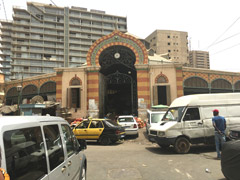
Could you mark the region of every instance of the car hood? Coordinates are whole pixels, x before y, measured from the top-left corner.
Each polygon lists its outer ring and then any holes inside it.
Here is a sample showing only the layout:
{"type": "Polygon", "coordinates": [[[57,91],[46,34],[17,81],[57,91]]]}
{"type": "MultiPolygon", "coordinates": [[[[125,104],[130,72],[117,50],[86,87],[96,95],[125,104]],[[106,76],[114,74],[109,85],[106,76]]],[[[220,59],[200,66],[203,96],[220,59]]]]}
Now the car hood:
{"type": "Polygon", "coordinates": [[[152,123],[151,126],[151,128],[155,129],[156,128],[160,127],[160,124],[162,123],[152,123]]]}
{"type": "Polygon", "coordinates": [[[176,125],[178,123],[175,121],[161,121],[163,122],[159,123],[159,125],[153,126],[151,126],[150,130],[165,131],[172,127],[176,125]]]}

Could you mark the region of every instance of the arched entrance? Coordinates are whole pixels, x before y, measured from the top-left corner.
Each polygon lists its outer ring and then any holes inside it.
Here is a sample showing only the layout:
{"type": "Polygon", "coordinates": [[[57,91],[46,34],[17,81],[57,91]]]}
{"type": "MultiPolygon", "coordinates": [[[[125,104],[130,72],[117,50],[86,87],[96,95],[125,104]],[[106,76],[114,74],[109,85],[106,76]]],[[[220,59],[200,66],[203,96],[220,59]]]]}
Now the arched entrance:
{"type": "Polygon", "coordinates": [[[99,73],[100,71],[99,88],[99,116],[103,118],[106,114],[111,113],[118,115],[127,114],[137,114],[137,72],[134,65],[136,61],[136,57],[134,53],[130,48],[124,46],[116,45],[107,48],[101,53],[99,59],[99,63],[101,67],[99,73]]]}

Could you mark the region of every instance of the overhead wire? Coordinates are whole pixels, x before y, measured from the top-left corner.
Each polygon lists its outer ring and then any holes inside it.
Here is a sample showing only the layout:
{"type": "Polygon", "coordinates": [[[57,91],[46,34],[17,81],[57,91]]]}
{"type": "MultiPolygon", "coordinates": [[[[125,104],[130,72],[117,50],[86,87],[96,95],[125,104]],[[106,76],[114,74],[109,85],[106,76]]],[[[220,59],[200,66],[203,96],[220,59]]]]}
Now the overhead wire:
{"type": "Polygon", "coordinates": [[[240,33],[237,33],[233,35],[226,38],[215,43],[215,45],[225,41],[240,34],[240,33]]]}
{"type": "Polygon", "coordinates": [[[215,45],[218,40],[231,28],[240,18],[239,16],[225,31],[214,41],[212,42],[214,43],[212,43],[206,48],[203,49],[207,49],[207,50],[214,45],[215,45]]]}
{"type": "Polygon", "coordinates": [[[240,45],[240,43],[236,44],[232,46],[225,49],[224,49],[210,55],[214,55],[222,52],[230,49],[240,45]]]}

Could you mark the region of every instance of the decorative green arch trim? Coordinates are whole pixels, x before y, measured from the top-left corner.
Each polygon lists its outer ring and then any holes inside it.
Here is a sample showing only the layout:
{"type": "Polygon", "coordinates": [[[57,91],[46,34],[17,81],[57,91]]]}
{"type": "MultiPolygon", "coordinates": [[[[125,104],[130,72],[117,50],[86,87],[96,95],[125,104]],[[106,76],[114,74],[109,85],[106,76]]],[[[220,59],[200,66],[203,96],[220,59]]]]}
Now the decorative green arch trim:
{"type": "Polygon", "coordinates": [[[110,34],[106,36],[104,36],[98,40],[91,46],[87,55],[87,63],[90,67],[91,65],[94,66],[99,65],[99,57],[102,51],[107,48],[111,46],[116,46],[116,45],[120,46],[124,46],[129,48],[135,53],[136,59],[136,64],[147,64],[148,62],[148,57],[146,49],[142,42],[134,37],[126,34],[124,34],[117,30],[115,30],[110,34]]]}

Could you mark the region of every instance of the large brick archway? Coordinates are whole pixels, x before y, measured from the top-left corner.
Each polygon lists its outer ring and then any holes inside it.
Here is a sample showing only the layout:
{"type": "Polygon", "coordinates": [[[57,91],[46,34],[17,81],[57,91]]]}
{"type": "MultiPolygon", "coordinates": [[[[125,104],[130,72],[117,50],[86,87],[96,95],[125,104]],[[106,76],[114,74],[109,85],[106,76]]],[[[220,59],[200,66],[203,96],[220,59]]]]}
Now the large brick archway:
{"type": "Polygon", "coordinates": [[[130,35],[122,33],[118,30],[114,30],[111,34],[104,36],[95,42],[90,48],[87,55],[87,63],[88,67],[95,67],[95,70],[88,71],[87,89],[88,93],[87,97],[88,103],[94,100],[99,109],[99,91],[100,87],[99,86],[100,76],[99,71],[100,65],[99,63],[101,54],[107,49],[111,47],[122,47],[130,49],[134,54],[136,59],[135,64],[137,75],[137,89],[137,95],[138,93],[137,99],[145,102],[146,106],[144,107],[150,107],[149,77],[148,68],[148,54],[146,49],[142,42],[136,38],[130,35]]]}

